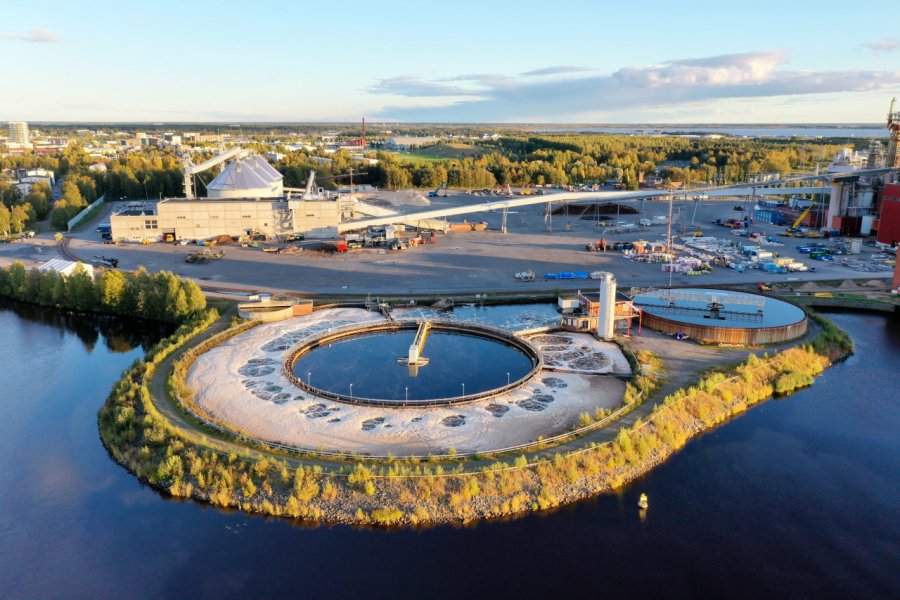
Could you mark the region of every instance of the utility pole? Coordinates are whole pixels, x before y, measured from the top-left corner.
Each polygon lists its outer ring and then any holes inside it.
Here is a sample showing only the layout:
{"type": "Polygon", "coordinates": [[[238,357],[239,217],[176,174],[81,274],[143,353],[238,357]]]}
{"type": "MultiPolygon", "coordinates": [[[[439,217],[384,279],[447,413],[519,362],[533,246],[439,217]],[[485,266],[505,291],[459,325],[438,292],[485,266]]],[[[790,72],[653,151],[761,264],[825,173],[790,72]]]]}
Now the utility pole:
{"type": "Polygon", "coordinates": [[[674,252],[672,246],[672,214],[674,190],[670,193],[669,198],[667,237],[667,251],[671,257],[669,269],[669,280],[668,284],[669,296],[669,301],[671,304],[671,294],[674,266],[674,252]]]}

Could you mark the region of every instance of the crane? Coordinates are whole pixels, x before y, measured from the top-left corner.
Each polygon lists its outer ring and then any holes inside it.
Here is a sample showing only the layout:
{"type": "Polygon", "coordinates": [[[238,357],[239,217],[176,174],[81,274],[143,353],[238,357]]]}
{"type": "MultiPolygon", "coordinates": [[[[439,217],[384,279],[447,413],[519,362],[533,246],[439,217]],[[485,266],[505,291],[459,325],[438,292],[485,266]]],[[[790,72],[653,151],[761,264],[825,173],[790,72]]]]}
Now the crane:
{"type": "Polygon", "coordinates": [[[240,159],[250,154],[250,151],[236,146],[209,159],[197,165],[192,162],[190,156],[186,157],[183,162],[184,172],[184,183],[185,197],[189,199],[195,199],[193,181],[193,176],[199,173],[207,170],[232,158],[240,159]]]}
{"type": "Polygon", "coordinates": [[[801,232],[800,227],[801,224],[806,218],[815,206],[817,201],[813,199],[810,204],[810,206],[805,209],[795,221],[792,226],[787,229],[787,233],[791,235],[796,235],[801,232]]]}
{"type": "Polygon", "coordinates": [[[443,181],[435,190],[428,193],[428,197],[439,197],[441,191],[447,188],[447,181],[443,181]]]}

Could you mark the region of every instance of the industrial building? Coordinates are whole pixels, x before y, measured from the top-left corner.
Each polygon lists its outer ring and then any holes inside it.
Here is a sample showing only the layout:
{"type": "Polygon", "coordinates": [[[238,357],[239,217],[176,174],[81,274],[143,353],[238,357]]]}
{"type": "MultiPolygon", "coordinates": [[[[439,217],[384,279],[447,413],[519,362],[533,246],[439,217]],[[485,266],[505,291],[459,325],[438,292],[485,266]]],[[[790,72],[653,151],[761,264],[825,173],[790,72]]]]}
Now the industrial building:
{"type": "Polygon", "coordinates": [[[579,290],[575,296],[558,298],[558,306],[562,316],[560,324],[561,328],[568,331],[593,332],[601,339],[610,340],[614,338],[616,329],[624,329],[630,336],[633,320],[637,318],[640,326],[641,310],[634,305],[629,298],[618,293],[616,280],[612,273],[602,272],[600,276],[600,286],[597,292],[583,292],[579,290]]]}
{"type": "Polygon", "coordinates": [[[880,210],[878,219],[874,223],[874,227],[877,231],[876,240],[881,243],[896,246],[900,246],[900,184],[888,184],[883,187],[880,194],[879,201],[880,210]]]}
{"type": "Polygon", "coordinates": [[[262,235],[271,238],[301,233],[310,238],[336,238],[340,221],[353,212],[350,199],[315,188],[312,173],[305,189],[284,188],[282,175],[257,154],[240,148],[234,148],[198,165],[186,159],[184,167],[185,198],[167,198],[138,208],[128,207],[110,218],[112,240],[140,241],[145,239],[170,241],[203,239],[224,235],[236,237],[262,235]],[[209,196],[197,199],[194,193],[194,176],[221,163],[226,163],[223,169],[206,187],[209,196]]]}

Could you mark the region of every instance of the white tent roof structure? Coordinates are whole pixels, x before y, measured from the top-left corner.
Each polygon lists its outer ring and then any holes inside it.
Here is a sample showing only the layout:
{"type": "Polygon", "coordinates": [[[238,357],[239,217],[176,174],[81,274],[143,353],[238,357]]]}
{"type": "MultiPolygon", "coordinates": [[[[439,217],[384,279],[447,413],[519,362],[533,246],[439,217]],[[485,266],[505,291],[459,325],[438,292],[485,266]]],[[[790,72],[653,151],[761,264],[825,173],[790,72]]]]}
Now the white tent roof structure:
{"type": "Polygon", "coordinates": [[[266,198],[283,196],[283,176],[269,164],[264,158],[257,154],[252,154],[226,164],[221,173],[207,186],[209,198],[266,198]]]}
{"type": "Polygon", "coordinates": [[[38,267],[38,271],[54,271],[64,276],[68,276],[72,274],[78,265],[81,265],[88,274],[89,275],[93,276],[93,267],[92,265],[79,262],[75,262],[62,259],[52,259],[47,261],[38,267]]]}

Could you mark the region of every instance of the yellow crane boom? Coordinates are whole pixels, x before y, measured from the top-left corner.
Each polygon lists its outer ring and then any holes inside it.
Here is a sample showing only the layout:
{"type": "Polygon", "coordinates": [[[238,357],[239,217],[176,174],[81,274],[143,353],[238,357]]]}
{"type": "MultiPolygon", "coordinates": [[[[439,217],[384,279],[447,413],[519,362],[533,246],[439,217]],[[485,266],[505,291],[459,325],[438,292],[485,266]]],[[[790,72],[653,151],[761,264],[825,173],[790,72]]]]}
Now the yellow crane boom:
{"type": "Polygon", "coordinates": [[[800,226],[800,225],[809,214],[816,204],[815,198],[808,207],[804,210],[793,224],[790,230],[795,232],[800,226]]]}

